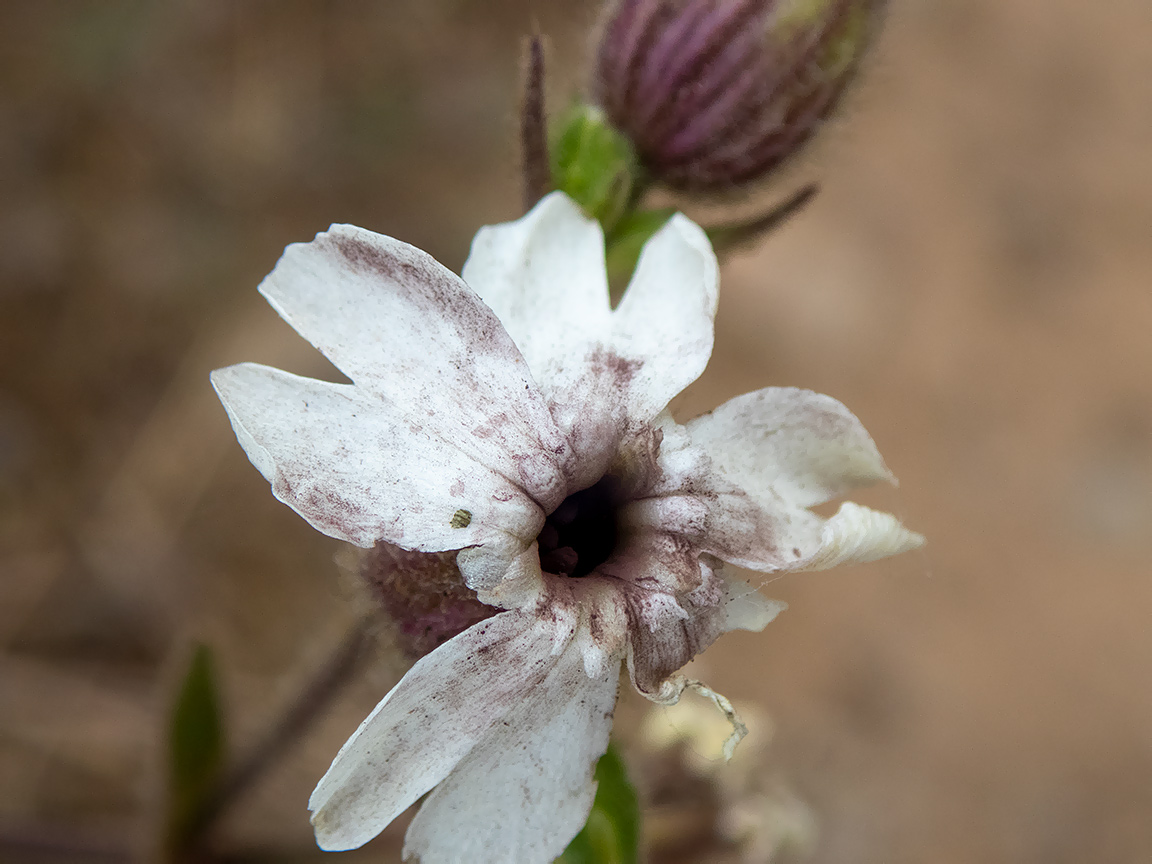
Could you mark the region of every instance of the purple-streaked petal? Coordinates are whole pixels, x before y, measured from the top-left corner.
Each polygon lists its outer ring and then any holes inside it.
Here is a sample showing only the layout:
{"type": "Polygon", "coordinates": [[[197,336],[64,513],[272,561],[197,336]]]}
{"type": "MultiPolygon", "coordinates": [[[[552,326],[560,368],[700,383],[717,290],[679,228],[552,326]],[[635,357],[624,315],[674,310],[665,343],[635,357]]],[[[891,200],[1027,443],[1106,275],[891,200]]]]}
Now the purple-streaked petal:
{"type": "Polygon", "coordinates": [[[847,502],[832,519],[825,519],[806,508],[848,490],[890,476],[870,439],[853,416],[833,399],[798,390],[767,390],[734,399],[712,414],[681,427],[661,417],[662,443],[658,458],[663,478],[645,498],[629,502],[621,511],[622,525],[679,534],[703,551],[735,565],[761,571],[825,569],[843,563],[861,563],[916,548],[925,538],[904,528],[894,517],[847,502]]]}
{"type": "Polygon", "coordinates": [[[864,563],[915,549],[925,542],[923,536],[904,528],[894,516],[846,501],[833,517],[826,519],[779,497],[723,495],[705,499],[708,506],[707,529],[693,538],[703,550],[736,565],[763,572],[821,570],[845,564],[864,563]]]}
{"type": "Polygon", "coordinates": [[[494,313],[460,279],[420,250],[391,238],[351,226],[337,224],[311,242],[292,244],[259,288],[277,312],[359,386],[395,406],[413,426],[442,439],[517,483],[547,511],[567,495],[565,471],[571,455],[565,438],[557,428],[522,356],[494,313]]]}
{"type": "Polygon", "coordinates": [[[214,371],[212,381],[241,444],[251,460],[271,484],[274,495],[325,534],[368,548],[379,540],[419,551],[439,551],[487,544],[528,546],[543,523],[544,513],[519,487],[456,447],[423,433],[393,408],[354,386],[318,381],[257,364],[242,364],[214,371]]]}
{"type": "Polygon", "coordinates": [[[627,664],[632,683],[640,693],[654,699],[662,696],[664,682],[724,633],[734,629],[761,631],[786,605],[764,598],[744,581],[712,568],[705,568],[705,580],[702,586],[683,600],[676,608],[668,607],[662,611],[641,593],[630,593],[628,598],[636,624],[631,628],[627,664]]]}
{"type": "Polygon", "coordinates": [[[584,217],[574,203],[560,192],[551,194],[521,220],[481,229],[464,270],[465,278],[500,317],[522,351],[560,429],[567,435],[577,458],[570,480],[575,489],[593,483],[606,470],[626,429],[651,420],[704,369],[711,352],[718,276],[715,258],[704,232],[683,216],[676,216],[645,246],[634,278],[617,310],[609,311],[602,232],[595,222],[584,217]]]}
{"type": "MultiPolygon", "coordinates": [[[[517,612],[506,612],[477,624],[418,661],[345,743],[312,795],[309,804],[318,845],[325,850],[357,849],[384,829],[393,819],[451,773],[478,743],[490,735],[494,725],[521,711],[522,702],[551,673],[563,651],[556,653],[557,625],[517,612]]],[[[570,628],[560,642],[563,649],[572,636],[570,628]]]]}
{"type": "Polygon", "coordinates": [[[560,855],[585,822],[595,794],[594,766],[607,747],[618,684],[618,661],[601,678],[588,678],[580,651],[570,645],[543,682],[481,740],[427,798],[409,828],[403,855],[414,856],[423,864],[456,864],[460,862],[550,862],[560,855]]]}
{"type": "Polygon", "coordinates": [[[746,490],[769,489],[802,508],[817,505],[864,486],[893,479],[872,440],[858,419],[834,398],[797,388],[768,388],[733,398],[713,411],[685,424],[692,442],[702,448],[722,471],[746,490]]]}

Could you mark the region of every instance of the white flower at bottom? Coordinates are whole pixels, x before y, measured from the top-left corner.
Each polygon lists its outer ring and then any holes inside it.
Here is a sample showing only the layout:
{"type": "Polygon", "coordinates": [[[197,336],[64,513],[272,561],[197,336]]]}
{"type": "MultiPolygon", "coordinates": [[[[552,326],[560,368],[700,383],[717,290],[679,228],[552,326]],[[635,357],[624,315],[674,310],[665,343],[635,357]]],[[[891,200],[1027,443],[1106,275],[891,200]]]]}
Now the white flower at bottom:
{"type": "Polygon", "coordinates": [[[280,498],[322,532],[366,548],[381,542],[420,552],[456,551],[462,578],[484,603],[506,610],[474,625],[420,659],[343,746],[309,801],[318,842],[324,849],[350,849],[367,842],[425,793],[430,793],[409,828],[404,855],[424,862],[548,862],[560,854],[587,818],[594,794],[593,765],[607,747],[622,660],[637,690],[656,701],[675,702],[686,682],[675,672],[728,629],[761,630],[783,607],[723,571],[724,562],[765,572],[817,569],[899,553],[923,542],[891,516],[848,503],[827,520],[807,509],[890,475],[861,423],[837,401],[806,390],[772,388],[741,396],[682,426],[668,416],[667,402],[701,374],[711,354],[718,276],[716,260],[702,229],[678,214],[645,246],[634,277],[618,308],[610,309],[601,228],[558,192],[517,221],[480,230],[461,279],[412,246],[352,226],[335,226],[310,243],[291,245],[259,289],[278,312],[355,383],[326,383],[250,363],[217,370],[212,379],[241,444],[280,498]]]}

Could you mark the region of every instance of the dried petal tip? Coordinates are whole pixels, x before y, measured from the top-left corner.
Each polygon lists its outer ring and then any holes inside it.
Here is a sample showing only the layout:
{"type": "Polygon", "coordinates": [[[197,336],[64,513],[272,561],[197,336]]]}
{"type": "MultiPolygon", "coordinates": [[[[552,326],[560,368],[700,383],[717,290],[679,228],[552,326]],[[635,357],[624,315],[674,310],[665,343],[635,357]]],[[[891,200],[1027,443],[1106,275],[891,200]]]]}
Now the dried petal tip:
{"type": "Polygon", "coordinates": [[[832,112],[852,78],[877,26],[882,0],[619,0],[605,23],[596,63],[594,94],[612,123],[630,138],[644,168],[665,185],[689,191],[725,191],[760,180],[801,148],[832,112]]]}

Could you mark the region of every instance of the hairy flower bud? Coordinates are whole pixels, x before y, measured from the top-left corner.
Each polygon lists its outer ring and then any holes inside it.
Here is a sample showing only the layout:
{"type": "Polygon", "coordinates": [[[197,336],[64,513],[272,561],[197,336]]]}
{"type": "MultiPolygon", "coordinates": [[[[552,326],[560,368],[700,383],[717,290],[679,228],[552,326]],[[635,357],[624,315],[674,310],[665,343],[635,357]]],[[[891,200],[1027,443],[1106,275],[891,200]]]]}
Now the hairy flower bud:
{"type": "Polygon", "coordinates": [[[630,138],[643,167],[659,182],[688,191],[722,191],[760,180],[798,150],[829,116],[851,79],[875,29],[882,0],[618,0],[605,23],[596,63],[594,94],[610,121],[630,138]]]}

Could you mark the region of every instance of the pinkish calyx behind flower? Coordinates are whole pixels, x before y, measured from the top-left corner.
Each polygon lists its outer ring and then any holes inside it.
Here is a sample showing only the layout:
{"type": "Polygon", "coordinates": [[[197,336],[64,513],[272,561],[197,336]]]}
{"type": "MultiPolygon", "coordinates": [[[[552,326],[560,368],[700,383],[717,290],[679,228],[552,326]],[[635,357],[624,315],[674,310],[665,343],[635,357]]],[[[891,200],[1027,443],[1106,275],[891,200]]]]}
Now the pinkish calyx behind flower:
{"type": "Polygon", "coordinates": [[[466,586],[455,562],[456,552],[412,552],[380,540],[362,559],[360,571],[372,594],[394,625],[394,637],[397,647],[413,662],[475,624],[497,613],[497,609],[482,603],[476,598],[476,592],[466,586]]]}

